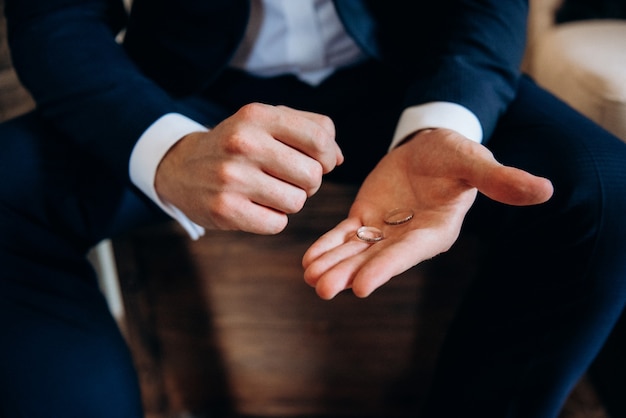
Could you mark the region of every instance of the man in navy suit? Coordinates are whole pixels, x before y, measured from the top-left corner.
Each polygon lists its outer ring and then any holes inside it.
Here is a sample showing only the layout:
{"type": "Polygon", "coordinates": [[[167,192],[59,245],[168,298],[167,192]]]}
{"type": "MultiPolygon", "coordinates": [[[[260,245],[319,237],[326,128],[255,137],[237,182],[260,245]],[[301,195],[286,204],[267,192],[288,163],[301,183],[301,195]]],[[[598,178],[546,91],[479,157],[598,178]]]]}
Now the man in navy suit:
{"type": "Polygon", "coordinates": [[[394,276],[450,248],[461,233],[478,233],[486,249],[477,274],[447,335],[423,415],[427,417],[556,417],[567,395],[599,351],[621,313],[625,300],[626,254],[626,145],[556,100],[518,72],[524,49],[527,1],[445,0],[418,3],[361,1],[136,0],[128,17],[120,0],[7,0],[5,9],[13,60],[18,74],[37,102],[37,110],[0,126],[2,185],[0,189],[0,322],[5,343],[0,346],[0,416],[141,417],[139,389],[130,356],[100,294],[85,254],[99,240],[145,223],[174,217],[194,239],[217,228],[277,234],[319,188],[324,175],[338,181],[363,182],[347,219],[316,241],[303,257],[304,279],[326,300],[347,289],[364,298],[394,276]],[[383,222],[391,208],[410,208],[412,220],[391,228],[383,222]],[[354,236],[363,225],[385,238],[354,236]]]}

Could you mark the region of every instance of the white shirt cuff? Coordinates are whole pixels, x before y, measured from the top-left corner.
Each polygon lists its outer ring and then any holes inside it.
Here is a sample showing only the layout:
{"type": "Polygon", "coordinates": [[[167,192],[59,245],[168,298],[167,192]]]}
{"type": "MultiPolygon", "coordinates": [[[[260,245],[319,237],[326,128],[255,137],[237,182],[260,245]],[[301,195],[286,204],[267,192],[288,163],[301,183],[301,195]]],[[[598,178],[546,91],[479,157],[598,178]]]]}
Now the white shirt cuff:
{"type": "Polygon", "coordinates": [[[468,138],[477,142],[482,142],[483,136],[482,127],[477,117],[468,109],[458,104],[449,102],[432,102],[424,104],[410,107],[404,110],[399,121],[391,144],[389,150],[393,149],[400,143],[413,133],[423,129],[434,128],[445,128],[454,130],[468,138]]]}
{"type": "Polygon", "coordinates": [[[129,166],[129,172],[131,181],[164,211],[181,225],[194,240],[204,235],[205,229],[193,222],[177,208],[159,197],[154,186],[157,168],[162,159],[170,148],[187,134],[200,131],[209,131],[206,127],[180,114],[172,113],[163,116],[153,123],[142,135],[132,150],[129,166]]]}

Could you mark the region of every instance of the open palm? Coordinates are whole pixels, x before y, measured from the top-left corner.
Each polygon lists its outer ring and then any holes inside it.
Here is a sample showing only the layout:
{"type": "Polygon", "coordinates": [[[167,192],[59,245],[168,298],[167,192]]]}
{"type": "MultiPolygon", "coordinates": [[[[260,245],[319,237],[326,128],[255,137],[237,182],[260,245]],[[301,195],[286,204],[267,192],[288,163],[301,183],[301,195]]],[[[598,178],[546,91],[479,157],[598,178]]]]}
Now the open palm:
{"type": "Polygon", "coordinates": [[[385,156],[367,178],[361,187],[346,219],[315,242],[304,255],[305,281],[315,287],[320,298],[329,299],[348,287],[359,297],[365,297],[392,278],[417,264],[449,249],[457,239],[465,216],[475,200],[478,191],[500,202],[513,205],[530,205],[544,202],[549,199],[553,191],[549,181],[515,168],[504,166],[497,162],[488,149],[450,130],[438,129],[423,132],[385,156]],[[384,220],[388,212],[398,208],[410,209],[414,216],[410,221],[397,225],[387,225],[384,220]],[[362,226],[371,226],[382,230],[383,239],[374,243],[364,242],[356,237],[356,230],[362,226]]]}

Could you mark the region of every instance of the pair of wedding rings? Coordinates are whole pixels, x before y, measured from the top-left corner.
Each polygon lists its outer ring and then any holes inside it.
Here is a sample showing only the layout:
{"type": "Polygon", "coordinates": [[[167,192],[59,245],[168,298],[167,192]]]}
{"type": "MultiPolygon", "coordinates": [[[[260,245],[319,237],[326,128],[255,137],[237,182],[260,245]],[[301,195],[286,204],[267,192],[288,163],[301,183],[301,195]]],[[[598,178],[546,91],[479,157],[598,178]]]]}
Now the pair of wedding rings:
{"type": "MultiPolygon", "coordinates": [[[[397,208],[388,212],[383,219],[384,223],[388,225],[400,225],[410,221],[414,216],[414,211],[409,208],[397,208]]],[[[373,243],[382,240],[384,237],[382,230],[372,226],[361,226],[356,232],[357,238],[364,242],[373,243]]]]}

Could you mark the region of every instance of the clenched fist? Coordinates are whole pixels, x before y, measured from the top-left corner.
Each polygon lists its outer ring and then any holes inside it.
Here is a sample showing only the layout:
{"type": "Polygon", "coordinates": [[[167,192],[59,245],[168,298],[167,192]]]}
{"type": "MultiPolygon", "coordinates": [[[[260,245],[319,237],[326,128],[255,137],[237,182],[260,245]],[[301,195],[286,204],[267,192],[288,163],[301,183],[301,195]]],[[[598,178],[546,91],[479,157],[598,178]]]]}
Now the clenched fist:
{"type": "Polygon", "coordinates": [[[343,156],[335,140],[334,123],[326,116],[285,107],[253,103],[245,106],[209,131],[189,134],[170,149],[161,162],[156,173],[155,188],[162,199],[175,206],[194,222],[208,229],[239,230],[262,234],[274,234],[283,230],[288,223],[287,215],[300,211],[308,198],[320,188],[322,176],[343,162],[343,156]]]}

